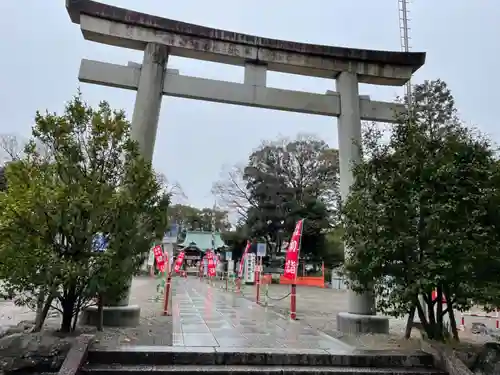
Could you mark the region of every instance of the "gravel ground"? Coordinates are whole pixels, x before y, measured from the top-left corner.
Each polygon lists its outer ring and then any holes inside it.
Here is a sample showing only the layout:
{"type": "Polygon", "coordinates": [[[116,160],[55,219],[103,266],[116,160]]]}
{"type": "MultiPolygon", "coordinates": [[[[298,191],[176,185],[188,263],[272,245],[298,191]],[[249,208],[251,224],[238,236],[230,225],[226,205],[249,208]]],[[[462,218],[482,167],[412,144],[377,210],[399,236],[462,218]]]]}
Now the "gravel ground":
{"type": "MultiPolygon", "coordinates": [[[[347,311],[347,292],[343,290],[326,289],[297,286],[297,316],[300,321],[358,348],[368,350],[409,350],[420,349],[420,332],[414,328],[410,341],[403,338],[407,318],[401,319],[390,318],[390,335],[345,335],[337,331],[336,324],[336,317],[339,312],[347,311]]],[[[286,285],[270,284],[268,294],[268,308],[277,313],[287,316],[289,315],[290,301],[289,295],[291,286],[286,285]]],[[[480,343],[491,341],[491,337],[486,335],[474,335],[467,329],[459,333],[463,342],[480,343]]],[[[472,322],[482,322],[491,328],[495,327],[495,320],[473,317],[465,317],[465,325],[470,328],[472,322]]],[[[251,301],[256,301],[256,288],[252,286],[242,286],[242,295],[251,301]]],[[[225,289],[225,281],[218,280],[214,282],[214,287],[225,289]]],[[[265,293],[261,290],[260,302],[265,303],[265,293]]]]}
{"type": "MultiPolygon", "coordinates": [[[[104,332],[96,332],[96,345],[103,346],[140,345],[172,345],[172,317],[162,315],[162,301],[155,302],[157,280],[147,277],[138,277],[133,280],[130,303],[141,306],[141,315],[140,326],[133,328],[119,328],[105,327],[104,332]]],[[[24,307],[15,306],[11,301],[6,301],[0,300],[0,332],[4,331],[9,327],[18,325],[23,321],[29,321],[34,320],[35,316],[34,312],[24,307]]],[[[48,330],[52,330],[58,327],[60,320],[58,313],[53,313],[51,317],[47,319],[46,326],[48,330]]],[[[86,332],[95,330],[86,328],[86,332]]]]}
{"type": "Polygon", "coordinates": [[[141,309],[141,313],[140,326],[133,328],[106,328],[104,332],[98,334],[96,344],[100,346],[141,345],[172,345],[172,334],[173,330],[172,323],[172,316],[162,316],[163,306],[163,297],[159,302],[155,302],[156,288],[158,281],[152,278],[144,276],[135,278],[132,285],[132,292],[130,300],[130,304],[140,305],[141,309]]]}

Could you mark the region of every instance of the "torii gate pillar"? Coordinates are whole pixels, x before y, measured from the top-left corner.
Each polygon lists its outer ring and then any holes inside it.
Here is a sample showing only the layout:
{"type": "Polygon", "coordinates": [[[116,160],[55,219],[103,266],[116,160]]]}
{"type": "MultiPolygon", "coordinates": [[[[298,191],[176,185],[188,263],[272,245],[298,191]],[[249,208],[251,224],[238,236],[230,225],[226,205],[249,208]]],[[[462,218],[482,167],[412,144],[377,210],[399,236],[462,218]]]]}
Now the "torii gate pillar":
{"type": "Polygon", "coordinates": [[[136,96],[131,128],[131,138],[138,142],[140,150],[144,158],[152,162],[152,160],[162,101],[164,80],[168,58],[168,51],[167,46],[154,43],[148,43],[144,51],[143,62],[140,71],[140,75],[138,88],[136,96]]]}
{"type": "MultiPolygon", "coordinates": [[[[361,120],[359,100],[359,88],[357,75],[349,72],[341,72],[336,79],[336,86],[340,96],[340,113],[338,120],[339,165],[340,173],[340,192],[342,202],[348,197],[350,189],[354,181],[352,170],[352,165],[360,161],[361,127],[361,120]]],[[[348,312],[342,312],[337,315],[337,329],[342,332],[351,333],[364,333],[368,332],[383,333],[389,333],[389,321],[387,317],[376,315],[374,294],[367,292],[360,294],[348,289],[348,312]]],[[[346,248],[344,252],[348,253],[351,250],[346,248]]]]}

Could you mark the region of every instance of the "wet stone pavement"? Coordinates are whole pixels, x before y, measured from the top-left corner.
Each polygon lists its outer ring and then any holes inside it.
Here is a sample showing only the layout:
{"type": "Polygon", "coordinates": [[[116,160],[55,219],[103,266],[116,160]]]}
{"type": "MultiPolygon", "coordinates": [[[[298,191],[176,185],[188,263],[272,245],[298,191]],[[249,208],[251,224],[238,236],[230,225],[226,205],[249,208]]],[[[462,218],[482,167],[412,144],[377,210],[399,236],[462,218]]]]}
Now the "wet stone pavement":
{"type": "Polygon", "coordinates": [[[313,349],[321,349],[337,353],[351,352],[352,348],[320,331],[300,323],[291,321],[244,298],[231,293],[227,293],[210,287],[204,282],[194,278],[175,278],[173,302],[173,345],[191,347],[253,348],[313,349]]]}

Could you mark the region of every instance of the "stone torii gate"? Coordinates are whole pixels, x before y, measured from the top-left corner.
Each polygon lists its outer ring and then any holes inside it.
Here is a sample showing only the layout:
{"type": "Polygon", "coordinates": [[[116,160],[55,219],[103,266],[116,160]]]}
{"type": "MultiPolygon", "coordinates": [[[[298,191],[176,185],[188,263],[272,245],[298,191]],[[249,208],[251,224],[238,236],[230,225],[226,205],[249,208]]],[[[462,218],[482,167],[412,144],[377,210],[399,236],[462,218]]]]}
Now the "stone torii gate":
{"type": "MultiPolygon", "coordinates": [[[[357,145],[361,139],[361,120],[395,123],[395,114],[405,109],[399,104],[373,101],[367,96],[359,96],[358,83],[398,86],[404,85],[425,61],[425,53],[394,52],[325,46],[271,39],[190,24],[87,0],[66,0],[66,7],[72,22],[79,25],[85,39],[104,44],[144,51],[142,64],[119,65],[83,59],[80,66],[79,81],[137,91],[131,129],[132,137],[137,141],[145,158],[152,158],[163,95],[231,104],[338,117],[338,129],[340,169],[340,190],[342,199],[346,198],[353,180],[350,165],[360,157],[357,145]],[[178,56],[233,65],[244,66],[244,83],[227,82],[181,75],[177,70],[167,69],[168,56],[178,56]],[[336,80],[336,90],[321,94],[266,87],[266,71],[274,71],[336,80]]],[[[376,316],[374,298],[371,293],[358,294],[348,291],[348,312],[340,313],[337,318],[338,330],[345,332],[388,332],[388,318],[376,316]]],[[[127,297],[118,308],[106,310],[118,321],[121,312],[129,317],[136,316],[128,321],[138,323],[138,308],[129,306],[127,297]]]]}

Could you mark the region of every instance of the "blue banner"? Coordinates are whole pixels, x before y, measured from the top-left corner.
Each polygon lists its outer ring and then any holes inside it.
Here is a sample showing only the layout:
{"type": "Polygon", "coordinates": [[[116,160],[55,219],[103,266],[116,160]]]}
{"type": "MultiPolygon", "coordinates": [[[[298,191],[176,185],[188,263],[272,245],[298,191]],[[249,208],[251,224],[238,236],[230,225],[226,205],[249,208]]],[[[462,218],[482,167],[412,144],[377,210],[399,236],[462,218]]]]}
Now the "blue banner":
{"type": "Polygon", "coordinates": [[[105,235],[102,233],[96,233],[93,238],[92,241],[92,248],[94,252],[102,252],[106,251],[109,242],[105,235]]]}

